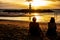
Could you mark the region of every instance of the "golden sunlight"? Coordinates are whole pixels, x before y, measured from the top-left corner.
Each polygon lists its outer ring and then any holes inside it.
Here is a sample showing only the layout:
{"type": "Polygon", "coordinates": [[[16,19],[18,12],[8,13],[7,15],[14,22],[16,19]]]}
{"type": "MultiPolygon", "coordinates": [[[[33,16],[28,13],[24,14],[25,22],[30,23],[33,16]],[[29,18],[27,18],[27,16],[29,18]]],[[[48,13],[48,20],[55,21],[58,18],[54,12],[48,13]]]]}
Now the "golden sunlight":
{"type": "Polygon", "coordinates": [[[37,13],[33,13],[30,15],[34,15],[31,17],[31,21],[32,21],[32,18],[35,17],[36,17],[37,20],[35,21],[38,22],[43,21],[40,19],[43,19],[42,16],[41,16],[37,13]]]}
{"type": "Polygon", "coordinates": [[[32,6],[44,6],[48,4],[44,1],[40,0],[33,0],[32,2],[32,6]]]}
{"type": "Polygon", "coordinates": [[[32,22],[32,18],[35,17],[36,18],[36,22],[40,22],[42,18],[41,16],[32,16],[31,19],[32,22]]]}
{"type": "MultiPolygon", "coordinates": [[[[51,1],[41,0],[33,0],[31,3],[31,5],[35,7],[40,6],[47,6],[52,3],[51,1]]],[[[29,5],[29,2],[27,2],[24,4],[29,5]]]]}
{"type": "Polygon", "coordinates": [[[42,18],[39,16],[35,16],[37,20],[36,22],[42,21],[40,19],[42,18]]]}
{"type": "Polygon", "coordinates": [[[39,14],[37,13],[33,13],[30,15],[39,16],[39,14]]]}

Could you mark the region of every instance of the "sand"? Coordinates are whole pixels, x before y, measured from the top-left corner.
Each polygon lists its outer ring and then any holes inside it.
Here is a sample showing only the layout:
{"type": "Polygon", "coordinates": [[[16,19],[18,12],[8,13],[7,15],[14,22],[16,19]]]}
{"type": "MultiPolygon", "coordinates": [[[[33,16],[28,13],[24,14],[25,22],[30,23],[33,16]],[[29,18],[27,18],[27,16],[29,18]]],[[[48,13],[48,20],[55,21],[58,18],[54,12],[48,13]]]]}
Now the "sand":
{"type": "MultiPolygon", "coordinates": [[[[19,21],[7,20],[0,20],[0,24],[8,24],[17,25],[17,26],[29,28],[29,22],[27,21],[19,21]]],[[[39,21],[39,25],[40,27],[43,31],[47,31],[48,27],[48,24],[46,23],[40,23],[39,21]]],[[[58,33],[59,31],[60,33],[60,24],[58,23],[56,23],[58,33]]]]}
{"type": "MultiPolygon", "coordinates": [[[[25,21],[0,20],[0,26],[2,23],[3,25],[13,25],[13,27],[17,28],[17,27],[20,27],[20,28],[26,28],[26,29],[29,29],[29,22],[25,21]],[[16,25],[14,26],[14,25],[16,25]]],[[[44,35],[46,32],[48,28],[47,23],[39,23],[39,25],[42,30],[44,32],[44,35]]],[[[59,37],[60,36],[60,24],[57,23],[57,32],[59,37]]],[[[19,30],[23,32],[22,30],[19,30]]],[[[11,28],[12,26],[10,26],[11,28]]],[[[18,34],[21,35],[18,33],[18,34]]],[[[8,29],[9,30],[9,29],[8,29]]],[[[11,29],[10,30],[11,30],[11,29]]],[[[25,33],[25,32],[24,32],[25,33]]],[[[17,34],[16,35],[17,35],[17,34]]],[[[26,34],[25,34],[26,35],[26,34]]],[[[1,35],[0,36],[1,36],[1,35]]],[[[14,36],[15,37],[15,36],[14,36]]],[[[20,37],[20,36],[19,37],[20,37]]]]}

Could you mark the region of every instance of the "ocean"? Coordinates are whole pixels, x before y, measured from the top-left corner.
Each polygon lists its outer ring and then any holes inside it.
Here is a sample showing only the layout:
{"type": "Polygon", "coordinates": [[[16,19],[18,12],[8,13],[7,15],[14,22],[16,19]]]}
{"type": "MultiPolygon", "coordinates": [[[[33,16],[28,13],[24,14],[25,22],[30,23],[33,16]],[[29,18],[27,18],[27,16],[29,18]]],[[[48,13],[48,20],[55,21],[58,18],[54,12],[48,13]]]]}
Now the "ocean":
{"type": "MultiPolygon", "coordinates": [[[[60,23],[60,13],[58,12],[59,13],[53,12],[49,13],[30,13],[32,14],[26,13],[17,13],[19,14],[15,13],[12,13],[8,14],[9,15],[13,15],[14,17],[10,17],[10,16],[6,17],[2,17],[4,16],[0,17],[0,19],[8,20],[12,20],[23,21],[32,21],[32,18],[35,17],[36,17],[38,23],[39,22],[45,22],[45,23],[50,21],[50,18],[53,17],[55,18],[55,22],[58,23],[60,23]],[[15,18],[15,16],[16,14],[17,16],[15,18]],[[18,16],[18,15],[19,15],[20,16],[18,16]]],[[[8,15],[7,14],[3,14],[6,15],[6,16],[8,15]]]]}

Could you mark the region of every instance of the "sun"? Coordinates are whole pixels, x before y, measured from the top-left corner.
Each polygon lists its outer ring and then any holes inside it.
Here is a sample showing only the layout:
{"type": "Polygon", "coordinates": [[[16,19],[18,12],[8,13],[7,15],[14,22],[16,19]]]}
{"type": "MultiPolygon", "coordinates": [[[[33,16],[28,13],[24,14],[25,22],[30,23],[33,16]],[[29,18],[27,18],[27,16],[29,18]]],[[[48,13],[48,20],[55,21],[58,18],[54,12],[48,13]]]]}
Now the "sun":
{"type": "MultiPolygon", "coordinates": [[[[40,6],[46,6],[50,4],[51,2],[52,1],[40,0],[32,0],[31,3],[31,5],[35,7],[40,6]]],[[[29,2],[26,2],[27,5],[29,5],[29,2]]]]}
{"type": "Polygon", "coordinates": [[[32,2],[32,6],[43,6],[47,5],[46,1],[42,0],[33,0],[32,2]]]}

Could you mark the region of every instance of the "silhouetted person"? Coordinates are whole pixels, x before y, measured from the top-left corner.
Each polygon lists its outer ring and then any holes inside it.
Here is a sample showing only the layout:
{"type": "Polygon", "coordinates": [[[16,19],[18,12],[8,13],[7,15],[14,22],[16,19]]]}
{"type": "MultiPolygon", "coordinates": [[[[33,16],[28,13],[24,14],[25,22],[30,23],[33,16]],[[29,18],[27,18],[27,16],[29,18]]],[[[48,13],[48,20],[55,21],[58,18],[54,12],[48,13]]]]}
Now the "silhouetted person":
{"type": "MultiPolygon", "coordinates": [[[[36,18],[34,16],[32,20],[34,21],[32,22],[30,22],[29,27],[29,31],[31,36],[36,37],[35,39],[38,37],[40,37],[40,39],[42,39],[41,36],[42,34],[41,35],[42,32],[39,26],[39,23],[36,23],[36,18]]],[[[38,40],[38,39],[37,38],[37,40],[38,40]]]]}
{"type": "Polygon", "coordinates": [[[57,27],[56,26],[55,20],[52,16],[51,19],[49,23],[48,24],[48,29],[46,34],[48,38],[50,38],[52,40],[56,38],[57,36],[57,32],[56,31],[57,27]]]}

